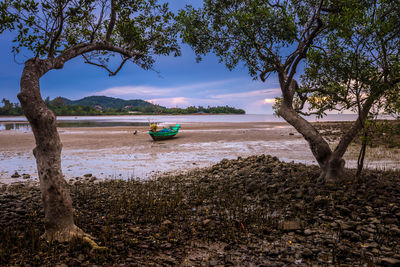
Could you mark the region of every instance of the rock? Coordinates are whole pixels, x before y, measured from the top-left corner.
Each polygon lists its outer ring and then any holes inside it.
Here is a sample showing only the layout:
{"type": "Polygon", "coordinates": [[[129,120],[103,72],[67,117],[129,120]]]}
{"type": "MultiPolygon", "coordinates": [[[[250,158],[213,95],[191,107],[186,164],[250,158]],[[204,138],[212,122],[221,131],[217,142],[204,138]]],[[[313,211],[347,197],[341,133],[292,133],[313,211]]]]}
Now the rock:
{"type": "Polygon", "coordinates": [[[167,226],[172,224],[173,223],[169,220],[164,220],[166,221],[162,222],[162,225],[167,226]]]}
{"type": "Polygon", "coordinates": [[[24,174],[22,175],[23,179],[29,179],[31,176],[28,174],[24,174]]]}
{"type": "Polygon", "coordinates": [[[300,222],[296,220],[292,220],[294,221],[285,221],[281,223],[280,228],[281,230],[286,231],[293,231],[300,230],[301,228],[300,222]]]}
{"type": "Polygon", "coordinates": [[[337,221],[339,224],[341,229],[344,230],[354,230],[357,224],[356,222],[352,221],[337,221]]]}
{"type": "Polygon", "coordinates": [[[12,176],[11,174],[11,178],[20,178],[21,177],[17,171],[15,171],[15,172],[12,176]]]}
{"type": "Polygon", "coordinates": [[[393,234],[400,235],[400,230],[398,226],[393,224],[394,225],[390,225],[389,231],[393,233],[393,234]]]}
{"type": "Polygon", "coordinates": [[[90,173],[86,174],[84,174],[85,179],[86,178],[88,178],[92,177],[92,174],[90,173]]]}
{"type": "Polygon", "coordinates": [[[304,230],[304,235],[308,236],[314,234],[314,231],[310,230],[311,229],[308,229],[304,230]]]}
{"type": "Polygon", "coordinates": [[[396,225],[398,224],[398,220],[395,218],[385,218],[384,221],[385,224],[392,224],[396,225]]]}
{"type": "Polygon", "coordinates": [[[310,249],[306,248],[301,252],[301,256],[304,258],[311,258],[313,255],[313,253],[310,249]]]}
{"type": "Polygon", "coordinates": [[[86,257],[82,254],[81,253],[78,257],[79,262],[80,261],[83,261],[85,258],[86,257]]]}
{"type": "Polygon", "coordinates": [[[295,134],[293,133],[289,133],[290,136],[293,136],[295,134]]]}
{"type": "Polygon", "coordinates": [[[362,245],[362,247],[369,248],[378,248],[379,245],[375,242],[370,242],[372,243],[366,243],[362,245]]]}
{"type": "Polygon", "coordinates": [[[345,230],[342,232],[342,236],[346,238],[350,239],[350,240],[355,242],[360,240],[361,239],[360,235],[352,231],[345,230]]]}
{"type": "Polygon", "coordinates": [[[370,218],[370,223],[375,224],[380,224],[381,222],[379,219],[375,218],[370,218]]]}
{"type": "Polygon", "coordinates": [[[346,216],[351,214],[351,210],[346,207],[342,205],[337,205],[336,207],[339,211],[341,215],[346,216]]]}
{"type": "Polygon", "coordinates": [[[251,182],[247,187],[247,193],[252,193],[256,191],[259,187],[259,184],[255,181],[253,182],[251,182]]]}
{"type": "Polygon", "coordinates": [[[207,225],[212,221],[210,219],[206,219],[202,222],[203,225],[207,225]]]}
{"type": "Polygon", "coordinates": [[[392,258],[386,258],[386,257],[381,259],[381,264],[382,266],[391,267],[400,267],[400,260],[392,258]]]}
{"type": "Polygon", "coordinates": [[[129,231],[133,233],[137,233],[141,230],[140,229],[139,227],[131,226],[128,228],[128,232],[129,231]]]}
{"type": "Polygon", "coordinates": [[[318,195],[314,198],[314,201],[313,202],[318,206],[324,207],[328,205],[329,204],[329,200],[326,196],[322,196],[318,195]]]}

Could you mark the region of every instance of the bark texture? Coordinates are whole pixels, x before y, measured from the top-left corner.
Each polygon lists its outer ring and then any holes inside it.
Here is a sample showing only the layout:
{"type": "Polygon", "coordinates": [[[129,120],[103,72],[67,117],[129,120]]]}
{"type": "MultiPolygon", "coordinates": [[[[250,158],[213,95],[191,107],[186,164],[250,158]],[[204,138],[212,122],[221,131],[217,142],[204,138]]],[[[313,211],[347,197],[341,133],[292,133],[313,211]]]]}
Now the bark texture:
{"type": "Polygon", "coordinates": [[[290,85],[286,86],[286,81],[282,78],[281,88],[283,88],[283,100],[279,109],[279,114],[301,134],[309,144],[311,150],[321,169],[321,174],[320,179],[328,182],[333,181],[342,176],[344,172],[345,161],[342,158],[343,154],[339,153],[335,153],[330,149],[329,145],[321,135],[312,125],[312,124],[303,118],[294,110],[292,102],[295,90],[298,85],[296,80],[292,79],[290,85]]]}
{"type": "Polygon", "coordinates": [[[61,154],[62,146],[56,126],[56,118],[53,112],[48,109],[41,97],[39,81],[41,76],[48,71],[48,67],[44,61],[36,60],[28,60],[25,65],[20,84],[21,90],[18,96],[25,115],[27,118],[32,128],[36,143],[33,153],[36,159],[45,214],[45,236],[47,240],[69,241],[75,235],[83,234],[83,232],[74,224],[72,202],[67,184],[63,176],[61,168],[61,154]]]}

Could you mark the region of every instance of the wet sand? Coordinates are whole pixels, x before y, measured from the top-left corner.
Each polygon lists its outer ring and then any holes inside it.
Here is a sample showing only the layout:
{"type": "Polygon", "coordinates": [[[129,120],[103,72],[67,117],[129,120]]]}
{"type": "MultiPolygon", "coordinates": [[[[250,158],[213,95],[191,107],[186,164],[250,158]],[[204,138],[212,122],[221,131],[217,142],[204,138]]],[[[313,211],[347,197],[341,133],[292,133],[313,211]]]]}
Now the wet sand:
{"type": "MultiPolygon", "coordinates": [[[[253,155],[268,154],[275,156],[285,161],[292,161],[312,164],[316,163],[305,140],[289,124],[280,122],[271,123],[190,123],[182,124],[182,129],[174,139],[154,142],[148,134],[148,127],[107,127],[85,128],[60,128],[59,130],[63,145],[62,159],[63,171],[67,179],[84,175],[89,173],[100,178],[112,179],[147,178],[157,173],[180,170],[187,170],[192,168],[209,166],[225,158],[231,159],[253,155]],[[136,136],[132,133],[137,130],[136,136]]],[[[37,179],[36,166],[32,151],[34,144],[33,134],[28,131],[0,131],[0,183],[8,183],[24,179],[10,177],[16,171],[20,174],[30,174],[32,182],[37,179]]],[[[354,161],[348,161],[348,167],[354,166],[354,161]]]]}

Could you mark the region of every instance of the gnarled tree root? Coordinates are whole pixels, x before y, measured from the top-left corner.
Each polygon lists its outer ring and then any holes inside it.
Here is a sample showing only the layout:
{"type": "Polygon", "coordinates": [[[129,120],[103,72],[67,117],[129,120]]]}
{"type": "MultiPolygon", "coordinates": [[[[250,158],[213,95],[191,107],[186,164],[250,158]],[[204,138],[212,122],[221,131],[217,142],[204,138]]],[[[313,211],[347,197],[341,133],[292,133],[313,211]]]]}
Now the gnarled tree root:
{"type": "Polygon", "coordinates": [[[61,243],[65,243],[70,242],[75,239],[80,239],[85,243],[89,245],[93,251],[99,252],[108,250],[107,249],[107,247],[100,246],[95,242],[95,238],[85,232],[75,225],[71,227],[65,228],[61,230],[53,231],[55,230],[46,230],[45,234],[41,237],[45,239],[45,240],[49,242],[56,241],[61,243]]]}

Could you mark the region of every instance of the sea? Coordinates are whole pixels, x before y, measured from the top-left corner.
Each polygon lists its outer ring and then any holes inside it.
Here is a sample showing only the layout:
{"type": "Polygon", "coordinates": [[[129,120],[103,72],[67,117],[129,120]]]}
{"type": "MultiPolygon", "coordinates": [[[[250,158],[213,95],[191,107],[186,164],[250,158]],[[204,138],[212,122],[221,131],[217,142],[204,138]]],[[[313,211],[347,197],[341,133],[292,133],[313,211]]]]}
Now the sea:
{"type": "MultiPolygon", "coordinates": [[[[155,123],[163,125],[168,124],[174,124],[179,123],[183,124],[188,123],[235,123],[258,122],[284,122],[284,119],[271,114],[267,115],[261,114],[246,114],[234,115],[228,114],[230,115],[134,115],[112,116],[57,116],[57,126],[61,128],[90,127],[130,126],[147,126],[151,123],[155,123]]],[[[30,127],[29,124],[24,116],[9,117],[0,117],[0,131],[9,130],[16,130],[29,131],[30,127]]],[[[306,119],[311,122],[324,121],[353,121],[357,119],[357,114],[329,114],[321,118],[314,116],[307,117],[306,119]]],[[[382,115],[380,119],[393,119],[393,116],[382,115]]]]}

